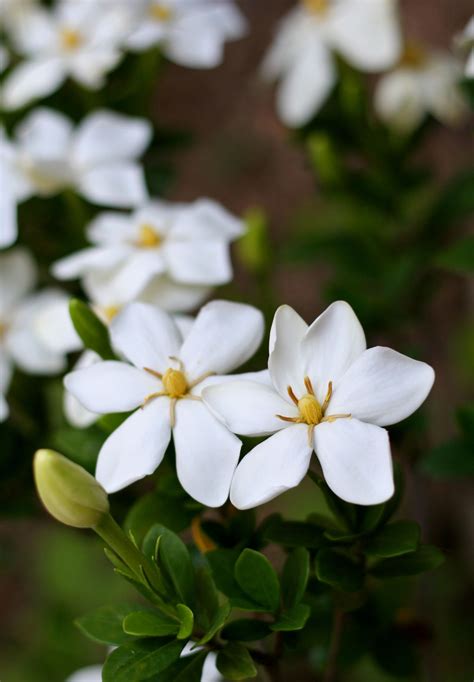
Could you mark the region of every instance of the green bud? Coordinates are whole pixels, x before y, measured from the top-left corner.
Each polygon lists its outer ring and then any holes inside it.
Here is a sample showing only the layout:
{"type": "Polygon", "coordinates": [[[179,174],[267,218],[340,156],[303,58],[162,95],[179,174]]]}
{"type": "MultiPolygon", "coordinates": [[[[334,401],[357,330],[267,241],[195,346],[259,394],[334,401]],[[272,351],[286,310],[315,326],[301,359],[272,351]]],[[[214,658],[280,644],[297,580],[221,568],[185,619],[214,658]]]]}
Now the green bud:
{"type": "Polygon", "coordinates": [[[324,185],[331,186],[339,185],[342,178],[342,171],[339,158],[331,138],[323,132],[313,133],[308,139],[307,144],[309,155],[312,165],[320,180],[324,185]]]}
{"type": "Polygon", "coordinates": [[[81,467],[55,451],[42,449],[36,452],[33,465],[35,481],[39,496],[46,509],[54,518],[67,525],[79,528],[94,528],[109,512],[109,504],[106,492],[93,476],[81,467]]]}

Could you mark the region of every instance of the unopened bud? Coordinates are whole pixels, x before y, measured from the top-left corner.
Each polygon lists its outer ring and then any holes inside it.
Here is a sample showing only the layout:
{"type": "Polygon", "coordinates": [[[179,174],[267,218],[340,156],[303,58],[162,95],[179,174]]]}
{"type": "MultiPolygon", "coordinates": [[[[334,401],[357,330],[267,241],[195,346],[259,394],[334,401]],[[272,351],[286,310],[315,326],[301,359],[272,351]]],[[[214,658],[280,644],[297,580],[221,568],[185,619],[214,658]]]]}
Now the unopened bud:
{"type": "Polygon", "coordinates": [[[44,449],[36,451],[33,467],[36,485],[39,496],[46,509],[54,518],[67,525],[79,528],[94,528],[109,511],[109,504],[106,492],[93,476],[81,467],[55,451],[44,449]]]}

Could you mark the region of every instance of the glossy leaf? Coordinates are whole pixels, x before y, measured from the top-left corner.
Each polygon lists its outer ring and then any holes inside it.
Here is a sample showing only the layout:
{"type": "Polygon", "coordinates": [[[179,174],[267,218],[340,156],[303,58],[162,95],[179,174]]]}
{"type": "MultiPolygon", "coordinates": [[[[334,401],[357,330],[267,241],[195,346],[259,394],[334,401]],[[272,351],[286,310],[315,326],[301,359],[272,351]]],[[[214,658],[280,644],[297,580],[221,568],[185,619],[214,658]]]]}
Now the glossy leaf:
{"type": "Polygon", "coordinates": [[[433,546],[427,545],[422,545],[418,550],[401,556],[383,560],[379,562],[371,568],[370,572],[377,577],[382,578],[391,578],[415,575],[434,569],[441,565],[445,560],[444,556],[440,550],[433,546]]]}
{"type": "Polygon", "coordinates": [[[288,556],[283,568],[281,582],[282,600],[285,608],[291,608],[300,602],[305,592],[309,577],[310,565],[310,556],[308,550],[302,547],[297,547],[288,556]]]}
{"type": "Polygon", "coordinates": [[[110,344],[108,329],[87,304],[77,299],[71,299],[69,306],[69,310],[72,322],[77,333],[83,342],[85,347],[96,352],[104,360],[114,359],[116,357],[110,344]]]}
{"type": "Polygon", "coordinates": [[[280,591],[280,586],[277,574],[267,558],[263,554],[247,548],[240,555],[235,564],[234,572],[235,578],[240,587],[250,598],[268,609],[268,611],[276,611],[279,605],[280,591]]]}
{"type": "Polygon", "coordinates": [[[301,630],[305,625],[311,613],[311,609],[307,604],[299,603],[291,608],[282,612],[276,621],[270,626],[273,631],[292,631],[301,630]]]}
{"type": "Polygon", "coordinates": [[[105,662],[102,673],[103,682],[138,682],[149,678],[162,672],[178,659],[184,646],[184,642],[166,639],[162,640],[149,639],[145,640],[139,640],[128,646],[122,646],[112,652],[105,662]]]}
{"type": "Polygon", "coordinates": [[[407,521],[397,521],[387,525],[379,532],[368,539],[365,545],[364,551],[369,556],[385,558],[393,557],[415,551],[418,547],[420,539],[420,528],[415,522],[407,521]]]}
{"type": "Polygon", "coordinates": [[[170,617],[160,612],[152,611],[139,611],[138,610],[129,614],[124,618],[122,626],[125,633],[139,637],[159,637],[173,635],[177,633],[180,625],[179,621],[170,617]]]}
{"type": "Polygon", "coordinates": [[[131,613],[137,609],[136,605],[128,604],[104,606],[75,620],[75,624],[86,636],[94,641],[110,645],[119,645],[131,641],[130,634],[125,633],[122,627],[123,620],[131,613]]]}
{"type": "Polygon", "coordinates": [[[362,588],[364,580],[364,573],[363,568],[347,555],[332,549],[324,549],[319,551],[316,558],[316,573],[317,577],[320,581],[328,584],[337,589],[348,592],[358,591],[362,588]]]}
{"type": "Polygon", "coordinates": [[[241,680],[257,676],[257,670],[253,661],[246,647],[239,643],[231,642],[226,645],[223,649],[218,652],[216,662],[217,667],[220,673],[228,680],[241,680]]]}

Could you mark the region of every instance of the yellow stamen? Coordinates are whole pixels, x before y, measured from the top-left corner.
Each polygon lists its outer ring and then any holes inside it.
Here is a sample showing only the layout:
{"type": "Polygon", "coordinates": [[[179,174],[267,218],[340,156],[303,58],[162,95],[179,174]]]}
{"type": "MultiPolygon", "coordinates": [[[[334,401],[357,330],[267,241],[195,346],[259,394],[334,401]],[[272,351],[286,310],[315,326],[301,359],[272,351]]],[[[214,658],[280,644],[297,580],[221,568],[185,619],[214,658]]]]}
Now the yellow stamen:
{"type": "Polygon", "coordinates": [[[102,310],[103,314],[108,322],[111,322],[115,316],[120,312],[121,306],[113,305],[109,306],[105,306],[102,310]]]}
{"type": "Polygon", "coordinates": [[[162,378],[164,388],[167,394],[172,398],[181,398],[188,392],[188,386],[186,378],[183,372],[179,370],[168,368],[162,378]]]}
{"type": "Polygon", "coordinates": [[[60,39],[61,45],[65,50],[72,51],[78,48],[83,43],[83,39],[80,33],[77,30],[65,28],[60,31],[60,39]]]}
{"type": "Polygon", "coordinates": [[[308,424],[312,424],[317,425],[323,419],[323,414],[321,406],[314,395],[306,394],[298,401],[298,408],[303,419],[308,424]]]}
{"type": "Polygon", "coordinates": [[[162,242],[162,238],[156,230],[153,225],[145,223],[140,226],[139,231],[139,235],[136,244],[141,248],[156,248],[162,242]]]}
{"type": "Polygon", "coordinates": [[[416,69],[421,67],[426,61],[426,53],[424,49],[419,45],[415,43],[409,42],[405,45],[404,50],[400,59],[400,65],[403,66],[416,69]]]}
{"type": "Polygon", "coordinates": [[[325,416],[326,411],[329,405],[332,395],[332,381],[329,382],[326,395],[323,404],[320,404],[315,395],[312,383],[307,375],[304,379],[305,386],[308,392],[299,399],[296,396],[290,385],[287,388],[288,393],[293,402],[297,405],[300,415],[301,416],[293,417],[277,414],[276,417],[286,422],[298,424],[308,424],[308,439],[311,444],[312,436],[315,427],[322,422],[327,422],[331,423],[340,418],[351,418],[351,414],[336,414],[325,416]]]}
{"type": "Polygon", "coordinates": [[[192,519],[191,529],[193,540],[195,544],[202,554],[216,549],[215,543],[206,535],[202,529],[201,524],[200,518],[197,516],[192,519]]]}
{"type": "Polygon", "coordinates": [[[172,9],[160,3],[156,3],[151,5],[149,9],[149,13],[152,19],[165,22],[170,20],[172,16],[172,9]]]}
{"type": "Polygon", "coordinates": [[[329,5],[329,0],[302,0],[303,6],[311,13],[317,15],[323,15],[327,12],[329,5]]]}

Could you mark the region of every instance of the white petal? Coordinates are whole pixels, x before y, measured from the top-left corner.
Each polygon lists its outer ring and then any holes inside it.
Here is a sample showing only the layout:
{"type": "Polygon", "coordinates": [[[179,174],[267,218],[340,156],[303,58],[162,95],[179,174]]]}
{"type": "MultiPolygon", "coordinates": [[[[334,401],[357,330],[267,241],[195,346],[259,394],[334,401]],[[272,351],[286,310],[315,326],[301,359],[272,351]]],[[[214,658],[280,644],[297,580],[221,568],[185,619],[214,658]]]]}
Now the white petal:
{"type": "Polygon", "coordinates": [[[98,665],[91,665],[83,668],[77,671],[67,678],[66,682],[102,682],[102,666],[98,665]]]}
{"type": "Polygon", "coordinates": [[[232,504],[239,509],[248,509],[262,504],[274,498],[289,489],[298,485],[307,473],[313,448],[308,442],[308,425],[293,425],[277,433],[258,445],[245,456],[238,466],[233,479],[230,496],[232,504]]]}
{"type": "Polygon", "coordinates": [[[375,347],[365,351],[336,385],[326,414],[350,413],[353,417],[382,426],[397,423],[410,415],[424,402],[430,391],[434,381],[434,370],[427,364],[410,358],[391,349],[382,347],[375,347]]]}
{"type": "Polygon", "coordinates": [[[113,346],[138,368],[147,367],[163,373],[170,365],[170,356],[176,356],[182,343],[182,337],[171,315],[148,304],[135,302],[128,305],[114,318],[110,326],[110,333],[113,346]]]}
{"type": "Polygon", "coordinates": [[[351,503],[363,505],[374,505],[385,501],[393,495],[394,489],[392,465],[388,433],[380,427],[353,419],[341,418],[332,423],[326,422],[319,424],[314,431],[314,447],[322,468],[326,482],[333,492],[342,499],[351,503]]]}
{"type": "Polygon", "coordinates": [[[77,54],[70,62],[70,73],[72,78],[88,88],[93,89],[97,89],[103,86],[105,81],[104,76],[118,64],[122,56],[120,52],[113,47],[101,46],[97,48],[90,48],[90,51],[83,51],[77,54]]]}
{"type": "Polygon", "coordinates": [[[307,123],[319,110],[328,96],[335,82],[336,77],[333,59],[325,44],[315,35],[311,41],[307,41],[302,45],[301,52],[284,76],[277,92],[277,109],[282,120],[289,126],[298,127],[307,123]]]}
{"type": "Polygon", "coordinates": [[[27,116],[15,130],[15,135],[22,151],[36,161],[56,161],[67,157],[73,129],[71,121],[61,113],[45,107],[38,107],[27,116]]]}
{"type": "Polygon", "coordinates": [[[304,385],[304,371],[300,348],[301,342],[309,327],[300,316],[289,305],[283,305],[278,308],[275,314],[270,333],[269,350],[269,361],[268,366],[273,384],[282,397],[286,398],[288,394],[287,389],[289,385],[299,397],[306,392],[304,385]]]}
{"type": "Polygon", "coordinates": [[[0,194],[0,248],[8,247],[16,241],[18,232],[17,219],[17,199],[15,195],[13,178],[9,167],[0,156],[0,185],[1,189],[0,194]]]}
{"type": "Polygon", "coordinates": [[[127,208],[135,206],[145,201],[147,197],[147,191],[143,169],[140,165],[132,162],[117,161],[96,166],[82,172],[78,180],[78,190],[90,201],[99,205],[106,205],[121,208],[127,208]]]}
{"type": "Polygon", "coordinates": [[[361,325],[350,305],[342,301],[337,301],[329,306],[313,323],[309,328],[301,344],[301,350],[304,372],[311,380],[317,396],[321,402],[325,397],[329,381],[337,381],[366,348],[365,336],[361,325]]]}
{"type": "Polygon", "coordinates": [[[134,227],[131,219],[129,215],[120,212],[110,211],[105,211],[97,215],[87,227],[87,237],[92,243],[105,246],[133,240],[134,232],[134,227]]]}
{"type": "Polygon", "coordinates": [[[69,296],[59,291],[56,296],[52,296],[50,300],[37,312],[35,324],[35,330],[42,344],[47,348],[56,353],[65,354],[81,349],[83,344],[74,327],[69,312],[69,296]]]}
{"type": "Polygon", "coordinates": [[[230,241],[242,235],[245,230],[243,221],[234,216],[218,203],[210,199],[201,198],[177,211],[171,233],[172,239],[187,239],[204,240],[225,239],[230,241]]]}
{"type": "Polygon", "coordinates": [[[379,82],[374,95],[374,105],[379,116],[384,122],[402,132],[408,132],[415,128],[423,119],[426,113],[426,108],[423,98],[423,91],[416,75],[411,69],[397,69],[383,77],[379,82]]]}
{"type": "Polygon", "coordinates": [[[169,400],[165,398],[160,398],[150,402],[146,407],[137,410],[120,425],[107,439],[100,450],[95,474],[97,479],[108,493],[113,493],[154,472],[161,462],[170,440],[169,407],[169,400]]]}
{"type": "Polygon", "coordinates": [[[184,284],[172,281],[168,276],[160,276],[153,279],[144,291],[140,294],[140,299],[158,306],[168,311],[176,313],[181,312],[188,312],[195,309],[209,296],[211,289],[207,286],[184,284]]]}
{"type": "Polygon", "coordinates": [[[73,151],[75,165],[84,167],[113,161],[135,159],[141,155],[150,142],[152,134],[152,128],[149,122],[141,118],[134,118],[104,110],[92,113],[80,124],[77,130],[73,151]]]}
{"type": "Polygon", "coordinates": [[[219,374],[225,374],[240,366],[254,354],[261,342],[264,329],[264,321],[262,313],[253,306],[226,301],[213,301],[203,307],[198,314],[192,328],[183,345],[179,355],[185,366],[188,376],[194,379],[207,372],[213,372],[219,374]]]}
{"type": "Polygon", "coordinates": [[[229,282],[232,278],[232,269],[228,244],[224,240],[204,241],[171,241],[166,243],[164,247],[164,254],[168,267],[169,276],[180,283],[206,285],[220,285],[229,282]]]}
{"type": "Polygon", "coordinates": [[[152,393],[162,390],[161,382],[150,374],[124,363],[116,361],[105,361],[67,374],[64,379],[64,385],[80,402],[86,409],[101,414],[130,411],[142,404],[146,397],[152,393]]]}
{"type": "Polygon", "coordinates": [[[0,254],[0,317],[4,318],[15,306],[33,287],[36,281],[37,275],[37,271],[36,266],[29,252],[25,249],[17,247],[4,254],[0,254]]]}
{"type": "Polygon", "coordinates": [[[243,381],[235,380],[207,387],[202,392],[202,398],[216,416],[233,432],[237,434],[256,437],[268,435],[284,428],[288,427],[288,423],[278,418],[277,414],[292,417],[300,416],[296,405],[285,400],[276,392],[274,388],[254,381],[243,381]]]}
{"type": "MultiPolygon", "coordinates": [[[[65,389],[63,400],[63,408],[65,416],[69,423],[77,428],[86,428],[94,423],[97,419],[97,413],[92,412],[83,407],[81,403],[69,392],[65,389]]],[[[85,350],[80,356],[73,369],[78,370],[102,362],[100,356],[93,351],[89,350],[85,350]]]]}
{"type": "Polygon", "coordinates": [[[63,258],[55,262],[50,270],[57,279],[64,280],[74,279],[79,277],[90,271],[108,269],[112,268],[125,258],[129,254],[129,249],[119,245],[108,247],[92,247],[84,249],[63,258]]]}
{"type": "Polygon", "coordinates": [[[330,34],[331,44],[351,64],[357,68],[368,72],[385,70],[393,65],[401,54],[401,37],[396,0],[346,0],[340,3],[335,3],[329,19],[329,25],[327,29],[330,34]]]}
{"type": "Polygon", "coordinates": [[[238,462],[241,445],[240,440],[218,421],[202,403],[184,399],[177,402],[176,409],[176,423],[173,432],[176,454],[177,475],[182,486],[193,498],[209,507],[220,507],[228,498],[232,477],[238,462]]]}
{"type": "Polygon", "coordinates": [[[9,414],[9,408],[8,404],[4,395],[0,393],[0,422],[4,421],[8,418],[9,414]]]}
{"type": "Polygon", "coordinates": [[[12,110],[22,107],[35,99],[48,96],[56,90],[65,79],[64,65],[58,57],[48,57],[41,59],[21,62],[5,80],[2,91],[2,103],[5,109],[12,110]]]}
{"type": "Polygon", "coordinates": [[[423,80],[423,87],[428,107],[433,116],[447,125],[454,125],[460,122],[468,111],[467,103],[459,86],[463,74],[461,63],[452,56],[441,53],[434,55],[430,62],[429,68],[426,69],[423,80]]]}

